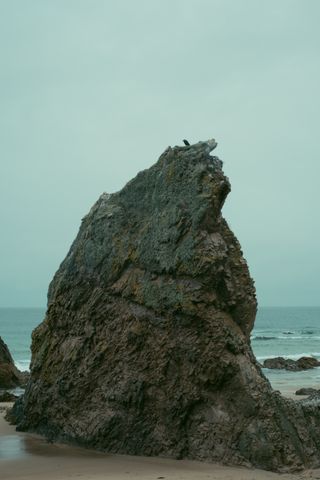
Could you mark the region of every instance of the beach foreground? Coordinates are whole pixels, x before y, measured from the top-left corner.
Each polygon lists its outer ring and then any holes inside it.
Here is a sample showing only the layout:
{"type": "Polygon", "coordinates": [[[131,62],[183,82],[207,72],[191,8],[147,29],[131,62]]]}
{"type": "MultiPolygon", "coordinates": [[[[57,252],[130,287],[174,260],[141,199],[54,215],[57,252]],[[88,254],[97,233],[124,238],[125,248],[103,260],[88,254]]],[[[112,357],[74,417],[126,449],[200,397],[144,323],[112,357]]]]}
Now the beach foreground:
{"type": "Polygon", "coordinates": [[[174,460],[159,458],[125,456],[127,455],[110,455],[61,444],[50,444],[43,438],[37,435],[16,432],[15,427],[8,424],[4,419],[5,409],[11,404],[0,404],[0,480],[18,479],[20,480],[29,479],[65,480],[77,478],[84,480],[129,480],[138,479],[193,480],[272,480],[281,479],[285,480],[320,479],[320,470],[305,471],[295,474],[278,474],[256,469],[249,469],[242,467],[231,467],[215,464],[184,460],[174,460]]]}

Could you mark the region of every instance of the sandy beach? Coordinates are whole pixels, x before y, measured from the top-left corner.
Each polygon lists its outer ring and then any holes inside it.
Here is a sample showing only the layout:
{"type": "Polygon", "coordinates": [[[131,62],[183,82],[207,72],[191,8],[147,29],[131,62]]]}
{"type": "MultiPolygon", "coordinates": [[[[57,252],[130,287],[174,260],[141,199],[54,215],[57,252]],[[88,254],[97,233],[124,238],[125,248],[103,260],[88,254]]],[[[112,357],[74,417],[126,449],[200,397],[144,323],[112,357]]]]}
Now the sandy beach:
{"type": "Polygon", "coordinates": [[[162,479],[169,480],[272,480],[281,479],[285,480],[320,479],[320,470],[306,471],[295,474],[280,474],[241,467],[232,467],[194,461],[144,457],[137,457],[121,455],[111,455],[60,444],[50,444],[43,437],[14,431],[15,427],[7,423],[4,418],[5,409],[11,405],[2,403],[0,407],[0,480],[28,480],[32,479],[65,480],[78,478],[82,480],[132,480],[139,479],[158,480],[162,479]]]}

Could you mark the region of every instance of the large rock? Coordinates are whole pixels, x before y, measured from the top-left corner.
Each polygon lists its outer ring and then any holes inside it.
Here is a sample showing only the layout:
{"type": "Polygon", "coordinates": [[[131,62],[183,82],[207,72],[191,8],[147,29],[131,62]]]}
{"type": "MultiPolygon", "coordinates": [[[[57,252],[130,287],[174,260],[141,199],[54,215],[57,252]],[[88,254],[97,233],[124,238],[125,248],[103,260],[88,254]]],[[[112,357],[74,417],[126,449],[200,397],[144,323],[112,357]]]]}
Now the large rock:
{"type": "Polygon", "coordinates": [[[314,368],[320,366],[320,362],[313,357],[308,357],[304,356],[296,360],[290,359],[286,359],[282,357],[278,357],[267,359],[263,362],[263,367],[270,369],[283,369],[291,371],[300,371],[314,368]]]}
{"type": "Polygon", "coordinates": [[[83,221],[78,234],[49,288],[47,314],[44,322],[33,332],[31,378],[24,397],[16,403],[13,413],[20,429],[39,432],[49,437],[117,453],[182,457],[251,465],[276,470],[318,465],[320,457],[320,418],[314,402],[307,404],[286,400],[272,390],[253,355],[249,340],[256,313],[255,290],[238,242],[221,215],[221,210],[230,188],[229,180],[224,176],[219,159],[209,156],[216,143],[210,140],[192,146],[168,148],[151,168],[140,173],[119,192],[111,195],[103,194],[83,221]]]}
{"type": "Polygon", "coordinates": [[[11,388],[21,385],[21,372],[15,367],[13,359],[7,346],[4,342],[0,336],[0,389],[11,388]]]}

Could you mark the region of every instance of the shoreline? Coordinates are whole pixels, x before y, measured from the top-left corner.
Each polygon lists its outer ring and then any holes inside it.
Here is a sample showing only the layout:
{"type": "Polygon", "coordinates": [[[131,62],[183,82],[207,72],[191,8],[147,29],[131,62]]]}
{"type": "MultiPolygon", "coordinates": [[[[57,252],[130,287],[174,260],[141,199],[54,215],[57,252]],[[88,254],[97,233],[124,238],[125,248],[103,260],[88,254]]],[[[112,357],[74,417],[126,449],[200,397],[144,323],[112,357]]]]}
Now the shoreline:
{"type": "Polygon", "coordinates": [[[281,474],[258,469],[239,466],[226,466],[218,464],[189,460],[179,460],[157,457],[144,457],[103,453],[74,446],[56,443],[48,443],[45,438],[39,435],[21,432],[16,432],[15,427],[9,424],[4,418],[6,408],[10,407],[13,403],[0,403],[0,474],[1,480],[43,480],[66,480],[77,478],[84,480],[136,480],[140,479],[191,480],[281,480],[303,480],[320,478],[320,469],[281,474]]]}

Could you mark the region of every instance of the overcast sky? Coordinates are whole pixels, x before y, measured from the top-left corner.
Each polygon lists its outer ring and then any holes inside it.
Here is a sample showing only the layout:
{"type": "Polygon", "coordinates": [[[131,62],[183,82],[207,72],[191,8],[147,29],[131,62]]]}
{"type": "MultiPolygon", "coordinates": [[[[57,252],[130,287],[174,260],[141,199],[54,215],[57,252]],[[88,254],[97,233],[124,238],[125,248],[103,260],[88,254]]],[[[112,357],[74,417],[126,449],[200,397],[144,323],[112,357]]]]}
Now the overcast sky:
{"type": "Polygon", "coordinates": [[[48,285],[78,231],[81,219],[103,191],[113,192],[119,189],[140,170],[151,166],[167,146],[179,144],[184,137],[193,142],[215,137],[219,144],[215,152],[224,162],[225,173],[231,178],[232,190],[224,208],[224,215],[240,242],[256,283],[259,305],[320,305],[320,218],[319,167],[320,149],[319,132],[320,100],[320,0],[46,0],[0,0],[0,162],[1,267],[0,272],[0,306],[45,306],[48,285]]]}

